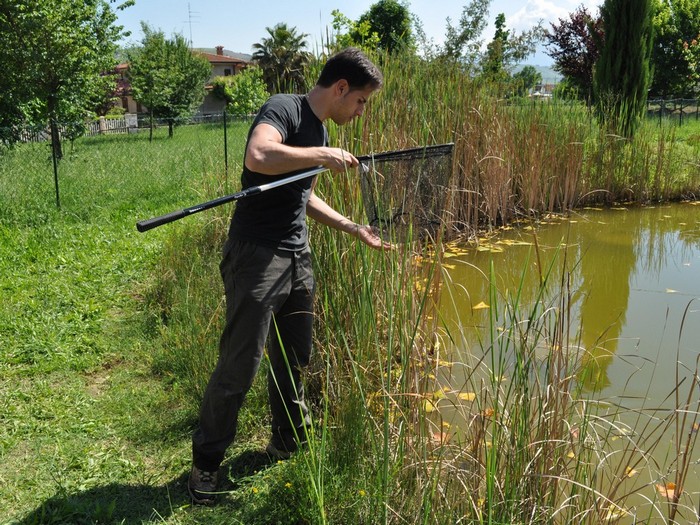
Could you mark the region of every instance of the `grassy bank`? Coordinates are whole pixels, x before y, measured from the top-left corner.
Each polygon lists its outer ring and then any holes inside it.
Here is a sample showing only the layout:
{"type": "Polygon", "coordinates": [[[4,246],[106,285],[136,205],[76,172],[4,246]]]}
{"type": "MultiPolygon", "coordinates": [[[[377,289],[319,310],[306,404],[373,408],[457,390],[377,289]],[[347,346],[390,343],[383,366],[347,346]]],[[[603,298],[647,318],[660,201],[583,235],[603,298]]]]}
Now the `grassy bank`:
{"type": "MultiPolygon", "coordinates": [[[[626,467],[639,470],[652,446],[656,425],[644,421],[624,434],[614,406],[601,413],[580,391],[574,377],[581,356],[569,348],[566,275],[537,263],[542,285],[534,304],[521,304],[519,293],[491,289],[490,337],[483,341],[483,359],[473,363],[453,363],[443,349],[461,334],[443,332],[435,307],[440,288],[443,247],[400,250],[387,255],[370,252],[347,237],[313,225],[312,234],[319,285],[315,356],[306,380],[316,422],[309,450],[285,463],[271,463],[262,451],[268,436],[264,378],[256,382],[241,417],[238,440],[225,459],[222,503],[213,509],[191,508],[183,489],[190,462],[189,439],[201,393],[215,360],[224,304],[217,264],[231,209],[226,206],[144,234],[136,233],[134,221],[209,199],[236,188],[246,128],[243,124],[233,136],[230,177],[224,173],[222,130],[207,126],[178,129],[171,141],[161,129],[152,144],[142,135],[77,140],[60,166],[61,210],[55,208],[50,160],[47,145],[24,145],[0,158],[0,336],[3,340],[0,382],[0,521],[14,523],[457,523],[611,522],[624,516],[635,487],[626,467]],[[454,367],[465,368],[467,380],[457,385],[451,380],[454,367]],[[611,454],[609,437],[629,436],[624,445],[611,454]],[[464,421],[456,426],[446,413],[464,421]]],[[[594,200],[679,198],[698,189],[697,144],[650,125],[632,144],[599,134],[583,108],[546,106],[508,106],[457,80],[455,73],[408,64],[384,67],[388,83],[365,119],[349,129],[331,129],[332,141],[359,153],[455,141],[455,177],[448,207],[455,226],[475,228],[594,200]],[[395,100],[405,100],[408,111],[396,112],[395,100]]],[[[340,211],[359,220],[363,211],[355,174],[320,177],[320,193],[340,211]]],[[[678,389],[677,410],[663,415],[660,423],[686,429],[697,411],[693,396],[696,374],[678,389]]],[[[662,521],[675,512],[692,515],[692,500],[655,498],[639,516],[662,521]]],[[[665,468],[671,482],[682,485],[694,442],[679,440],[665,468]]]]}
{"type": "Polygon", "coordinates": [[[161,349],[157,320],[148,314],[142,294],[151,288],[164,242],[178,227],[142,235],[135,232],[134,221],[199,201],[207,187],[202,181],[218,181],[223,175],[221,130],[181,129],[172,142],[160,135],[149,145],[146,135],[77,140],[60,166],[61,209],[56,209],[49,148],[44,144],[22,146],[0,158],[0,336],[0,522],[14,519],[21,523],[156,522],[187,502],[178,487],[188,462],[187,437],[196,408],[181,402],[175,388],[154,373],[153,356],[161,349]]]}

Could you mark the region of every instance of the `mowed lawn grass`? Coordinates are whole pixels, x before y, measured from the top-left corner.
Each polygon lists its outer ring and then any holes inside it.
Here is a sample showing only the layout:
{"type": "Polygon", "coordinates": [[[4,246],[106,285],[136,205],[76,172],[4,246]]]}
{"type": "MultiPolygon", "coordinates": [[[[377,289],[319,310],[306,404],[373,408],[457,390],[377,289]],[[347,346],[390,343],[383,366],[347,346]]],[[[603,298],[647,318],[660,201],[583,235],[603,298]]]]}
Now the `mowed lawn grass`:
{"type": "Polygon", "coordinates": [[[137,233],[135,221],[214,198],[222,188],[236,189],[247,123],[236,124],[229,128],[229,176],[225,174],[222,126],[202,125],[178,128],[170,140],[165,129],[158,129],[152,143],[146,133],[85,138],[64,145],[65,158],[59,163],[60,210],[56,205],[51,157],[48,144],[22,145],[0,156],[0,427],[0,523],[130,523],[175,521],[198,522],[197,512],[176,519],[177,510],[188,506],[184,485],[190,462],[189,439],[197,408],[172,380],[153,371],[154,356],[160,351],[159,320],[153,319],[145,300],[165,244],[187,220],[145,233],[137,233]]]}

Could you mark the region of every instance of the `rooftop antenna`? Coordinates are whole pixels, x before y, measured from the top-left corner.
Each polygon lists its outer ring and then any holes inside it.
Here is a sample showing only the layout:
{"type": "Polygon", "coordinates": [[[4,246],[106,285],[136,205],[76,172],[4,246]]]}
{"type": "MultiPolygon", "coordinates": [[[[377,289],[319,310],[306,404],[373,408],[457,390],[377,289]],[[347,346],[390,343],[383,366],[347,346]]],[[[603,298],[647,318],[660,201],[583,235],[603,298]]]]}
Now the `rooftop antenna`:
{"type": "MultiPolygon", "coordinates": [[[[193,18],[199,18],[199,12],[193,11],[191,9],[190,3],[187,4],[188,8],[188,20],[187,22],[189,26],[190,40],[189,38],[190,43],[190,47],[193,47],[192,28],[193,18]]],[[[197,23],[196,20],[195,23],[197,23]]]]}

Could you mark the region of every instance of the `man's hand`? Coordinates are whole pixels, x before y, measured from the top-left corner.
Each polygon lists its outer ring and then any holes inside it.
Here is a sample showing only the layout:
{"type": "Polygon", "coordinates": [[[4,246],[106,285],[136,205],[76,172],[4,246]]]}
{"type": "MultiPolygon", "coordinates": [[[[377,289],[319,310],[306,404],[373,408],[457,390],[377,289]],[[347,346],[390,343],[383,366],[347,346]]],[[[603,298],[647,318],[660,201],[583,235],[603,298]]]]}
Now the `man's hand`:
{"type": "Polygon", "coordinates": [[[324,149],[327,156],[322,165],[332,171],[336,172],[345,171],[343,170],[358,166],[359,162],[357,158],[347,151],[340,148],[328,147],[324,149]]]}
{"type": "Polygon", "coordinates": [[[357,237],[373,249],[378,250],[388,251],[396,249],[396,245],[392,243],[383,240],[370,225],[358,225],[357,230],[357,237]]]}

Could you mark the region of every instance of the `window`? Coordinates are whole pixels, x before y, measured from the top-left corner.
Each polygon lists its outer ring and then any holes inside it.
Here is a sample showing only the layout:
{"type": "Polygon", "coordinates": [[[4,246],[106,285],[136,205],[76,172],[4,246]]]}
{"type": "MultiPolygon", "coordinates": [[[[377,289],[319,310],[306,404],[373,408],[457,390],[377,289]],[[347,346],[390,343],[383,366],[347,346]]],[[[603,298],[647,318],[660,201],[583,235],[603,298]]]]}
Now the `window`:
{"type": "Polygon", "coordinates": [[[231,76],[232,72],[233,71],[229,68],[225,68],[227,69],[224,69],[224,76],[231,76]]]}

